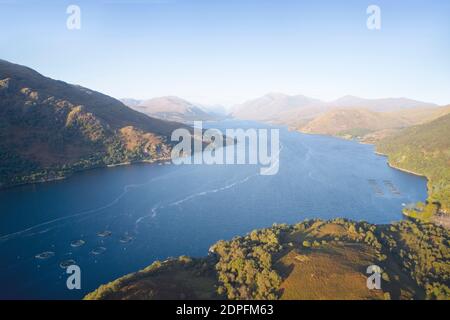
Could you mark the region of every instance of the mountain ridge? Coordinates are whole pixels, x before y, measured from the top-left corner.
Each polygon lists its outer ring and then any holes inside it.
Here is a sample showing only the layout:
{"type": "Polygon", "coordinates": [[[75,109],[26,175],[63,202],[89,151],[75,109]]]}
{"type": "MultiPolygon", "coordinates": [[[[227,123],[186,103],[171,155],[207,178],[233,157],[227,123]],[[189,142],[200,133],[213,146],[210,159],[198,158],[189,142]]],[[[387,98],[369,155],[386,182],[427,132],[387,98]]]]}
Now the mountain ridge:
{"type": "Polygon", "coordinates": [[[171,149],[170,134],[174,129],[185,126],[178,123],[155,119],[131,109],[116,99],[90,89],[46,77],[31,68],[0,60],[0,146],[3,151],[0,156],[0,185],[4,187],[19,184],[52,180],[65,177],[76,171],[115,164],[137,161],[155,161],[160,158],[168,158],[171,149]]]}
{"type": "Polygon", "coordinates": [[[132,103],[131,107],[135,110],[156,118],[164,120],[182,122],[215,120],[213,115],[203,109],[202,107],[176,96],[163,96],[145,100],[134,101],[134,106],[132,103]]]}
{"type": "Polygon", "coordinates": [[[302,126],[319,116],[334,109],[365,109],[375,112],[392,112],[392,113],[415,109],[430,110],[439,106],[431,103],[404,98],[366,99],[348,95],[328,102],[302,95],[288,95],[281,93],[270,93],[261,97],[247,101],[234,107],[231,113],[233,117],[239,119],[261,121],[279,124],[284,124],[294,128],[302,126]]]}
{"type": "Polygon", "coordinates": [[[438,107],[438,105],[433,103],[419,101],[417,100],[402,97],[400,98],[384,98],[370,99],[364,98],[348,95],[342,97],[327,103],[332,107],[347,108],[366,108],[372,111],[380,112],[395,111],[408,109],[423,108],[431,108],[438,107]]]}
{"type": "Polygon", "coordinates": [[[300,131],[306,133],[314,133],[330,135],[344,136],[348,136],[352,137],[357,136],[362,136],[371,132],[386,129],[402,128],[408,126],[410,123],[404,120],[396,118],[393,116],[378,112],[376,112],[366,109],[349,109],[351,108],[343,109],[339,108],[330,110],[318,116],[299,129],[300,131]]]}
{"type": "Polygon", "coordinates": [[[294,110],[298,110],[302,108],[314,108],[323,109],[323,102],[317,99],[311,98],[301,95],[296,95],[292,96],[280,93],[270,93],[261,97],[250,100],[234,107],[231,113],[232,116],[239,119],[248,120],[271,121],[277,120],[285,113],[291,112],[294,110]]]}

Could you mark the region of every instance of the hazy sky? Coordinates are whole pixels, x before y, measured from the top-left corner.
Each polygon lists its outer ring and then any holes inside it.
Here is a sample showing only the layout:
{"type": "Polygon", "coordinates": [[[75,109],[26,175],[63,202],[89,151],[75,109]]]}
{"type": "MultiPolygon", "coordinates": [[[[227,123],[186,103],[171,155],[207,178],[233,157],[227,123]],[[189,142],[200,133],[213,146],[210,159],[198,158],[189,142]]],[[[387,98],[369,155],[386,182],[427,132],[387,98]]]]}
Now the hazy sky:
{"type": "Polygon", "coordinates": [[[307,95],[327,100],[348,94],[371,98],[403,96],[443,104],[450,104],[450,1],[400,0],[357,0],[304,1],[272,0],[130,0],[67,1],[55,0],[0,0],[0,58],[29,66],[50,77],[85,86],[119,98],[124,97],[146,98],[165,95],[176,95],[198,102],[231,104],[272,92],[307,95]],[[366,27],[367,7],[376,3],[381,9],[381,31],[370,30],[366,27]],[[81,30],[67,30],[68,4],[77,4],[81,9],[81,30]]]}

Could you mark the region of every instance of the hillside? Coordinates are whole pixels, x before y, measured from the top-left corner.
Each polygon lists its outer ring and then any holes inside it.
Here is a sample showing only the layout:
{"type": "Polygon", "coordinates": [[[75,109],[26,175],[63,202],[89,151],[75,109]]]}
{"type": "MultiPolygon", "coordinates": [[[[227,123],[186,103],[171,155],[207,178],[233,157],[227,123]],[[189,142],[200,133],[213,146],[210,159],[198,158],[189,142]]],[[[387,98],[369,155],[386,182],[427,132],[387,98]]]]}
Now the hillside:
{"type": "Polygon", "coordinates": [[[450,113],[450,106],[438,107],[418,108],[394,111],[390,112],[377,112],[366,109],[348,108],[342,109],[338,108],[334,108],[322,113],[311,119],[303,119],[300,117],[294,117],[287,123],[291,128],[306,133],[321,134],[337,136],[347,138],[357,138],[368,143],[374,143],[386,137],[394,134],[407,127],[432,121],[442,116],[450,113]]]}
{"type": "Polygon", "coordinates": [[[416,108],[412,109],[395,111],[391,112],[386,112],[385,114],[406,122],[410,125],[416,125],[425,123],[436,119],[450,113],[450,105],[446,106],[431,108],[416,108]]]}
{"type": "Polygon", "coordinates": [[[236,237],[229,241],[219,241],[211,247],[209,257],[194,259],[185,256],[155,263],[141,271],[123,277],[99,288],[85,297],[87,299],[307,299],[450,299],[450,255],[448,248],[450,237],[448,230],[431,224],[422,224],[410,221],[403,221],[389,225],[373,225],[363,222],[354,222],[343,219],[336,219],[331,221],[309,220],[293,225],[275,225],[269,229],[256,230],[242,237],[236,237]],[[382,269],[381,290],[368,290],[366,284],[366,268],[374,263],[382,269]]]}
{"type": "Polygon", "coordinates": [[[48,78],[29,68],[0,60],[0,150],[0,186],[6,186],[61,178],[69,175],[74,171],[126,162],[145,160],[152,161],[161,158],[167,158],[170,153],[170,133],[181,125],[152,118],[129,108],[117,100],[89,89],[48,78]]]}
{"type": "Polygon", "coordinates": [[[409,123],[405,120],[389,115],[382,113],[370,111],[366,109],[334,109],[329,111],[328,111],[312,120],[305,125],[301,127],[301,131],[305,133],[311,133],[331,135],[347,137],[360,137],[372,132],[385,129],[399,128],[407,126],[409,123]]]}
{"type": "MultiPolygon", "coordinates": [[[[383,113],[383,114],[394,118],[407,124],[407,126],[410,126],[422,124],[432,121],[438,118],[450,113],[450,106],[444,106],[442,107],[421,109],[423,108],[415,109],[403,110],[399,111],[383,113]]],[[[376,144],[381,140],[387,137],[392,136],[400,132],[402,128],[388,128],[368,133],[362,137],[361,136],[361,141],[367,143],[376,144]]]]}
{"type": "Polygon", "coordinates": [[[387,155],[391,165],[427,176],[428,180],[429,198],[430,203],[434,202],[443,212],[450,213],[450,113],[439,118],[427,123],[407,128],[397,133],[383,139],[377,143],[377,151],[387,155]]]}
{"type": "Polygon", "coordinates": [[[160,97],[138,102],[135,106],[130,106],[134,109],[153,117],[165,120],[182,122],[199,121],[213,120],[215,117],[194,104],[180,98],[173,96],[168,96],[166,97],[160,97]]]}

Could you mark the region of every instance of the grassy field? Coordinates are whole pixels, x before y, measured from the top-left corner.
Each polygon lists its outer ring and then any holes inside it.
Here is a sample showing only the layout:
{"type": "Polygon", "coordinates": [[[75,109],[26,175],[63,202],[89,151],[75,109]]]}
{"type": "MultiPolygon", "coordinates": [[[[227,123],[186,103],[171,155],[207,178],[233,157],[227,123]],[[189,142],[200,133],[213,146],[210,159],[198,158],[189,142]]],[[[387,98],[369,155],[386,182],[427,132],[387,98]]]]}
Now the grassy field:
{"type": "Polygon", "coordinates": [[[337,300],[360,299],[384,299],[383,290],[369,290],[366,285],[367,278],[364,274],[365,269],[369,266],[374,259],[374,254],[367,248],[355,247],[348,245],[326,245],[319,249],[313,249],[300,251],[296,250],[292,250],[281,258],[275,267],[283,276],[283,281],[281,285],[281,299],[294,300],[337,300]]]}

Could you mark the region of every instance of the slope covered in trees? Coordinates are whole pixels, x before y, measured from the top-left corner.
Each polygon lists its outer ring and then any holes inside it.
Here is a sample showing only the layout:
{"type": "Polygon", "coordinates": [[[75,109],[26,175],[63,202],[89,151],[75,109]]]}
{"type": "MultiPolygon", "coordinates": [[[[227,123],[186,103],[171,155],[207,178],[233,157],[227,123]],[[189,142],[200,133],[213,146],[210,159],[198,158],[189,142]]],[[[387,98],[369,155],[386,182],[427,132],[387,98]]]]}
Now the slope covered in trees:
{"type": "Polygon", "coordinates": [[[407,128],[395,134],[382,139],[377,145],[377,150],[382,153],[387,155],[391,165],[427,176],[428,180],[429,197],[428,201],[431,205],[433,201],[442,212],[450,213],[450,113],[437,119],[427,123],[407,128]]]}
{"type": "Polygon", "coordinates": [[[450,237],[447,229],[438,226],[410,221],[403,221],[389,225],[373,225],[368,223],[336,219],[331,221],[309,220],[293,225],[275,225],[270,228],[254,231],[242,237],[236,237],[229,241],[220,241],[212,246],[208,257],[199,259],[184,257],[154,263],[146,269],[123,277],[99,288],[84,298],[89,299],[182,299],[186,298],[223,299],[450,299],[450,253],[448,249],[450,237]],[[380,266],[382,273],[381,290],[369,290],[366,285],[366,268],[371,265],[380,266]]]}

